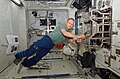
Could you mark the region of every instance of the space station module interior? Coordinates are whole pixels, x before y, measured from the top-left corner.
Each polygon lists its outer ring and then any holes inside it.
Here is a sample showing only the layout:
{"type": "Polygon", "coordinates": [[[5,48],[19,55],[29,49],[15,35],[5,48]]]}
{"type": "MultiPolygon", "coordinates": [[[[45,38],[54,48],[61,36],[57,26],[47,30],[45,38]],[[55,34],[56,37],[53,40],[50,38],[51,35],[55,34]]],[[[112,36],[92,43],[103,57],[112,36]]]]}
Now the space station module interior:
{"type": "Polygon", "coordinates": [[[120,79],[120,17],[119,13],[120,14],[119,10],[120,6],[119,0],[0,0],[0,10],[1,8],[0,17],[0,30],[1,28],[0,34],[1,38],[0,43],[1,44],[0,51],[0,79],[37,79],[35,78],[42,79],[55,79],[110,79],[120,79]],[[31,44],[39,39],[43,36],[53,31],[60,23],[65,22],[66,22],[68,18],[74,18],[75,22],[74,25],[74,29],[72,33],[77,34],[75,35],[84,34],[87,38],[81,42],[76,44],[77,45],[65,44],[63,45],[62,43],[55,45],[55,47],[41,60],[37,63],[33,69],[29,69],[24,67],[22,68],[20,73],[18,74],[16,73],[18,65],[16,65],[12,62],[15,60],[15,54],[26,49],[30,47],[31,44]]]}

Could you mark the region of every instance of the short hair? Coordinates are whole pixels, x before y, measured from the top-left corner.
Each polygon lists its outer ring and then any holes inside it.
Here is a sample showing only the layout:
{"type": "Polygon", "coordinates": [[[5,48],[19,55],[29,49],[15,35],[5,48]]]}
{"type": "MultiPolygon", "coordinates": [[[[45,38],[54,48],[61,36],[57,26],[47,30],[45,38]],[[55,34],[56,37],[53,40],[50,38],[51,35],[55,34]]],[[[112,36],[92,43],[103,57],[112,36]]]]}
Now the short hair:
{"type": "Polygon", "coordinates": [[[68,20],[66,21],[73,20],[74,22],[74,19],[72,18],[68,18],[68,20]]]}

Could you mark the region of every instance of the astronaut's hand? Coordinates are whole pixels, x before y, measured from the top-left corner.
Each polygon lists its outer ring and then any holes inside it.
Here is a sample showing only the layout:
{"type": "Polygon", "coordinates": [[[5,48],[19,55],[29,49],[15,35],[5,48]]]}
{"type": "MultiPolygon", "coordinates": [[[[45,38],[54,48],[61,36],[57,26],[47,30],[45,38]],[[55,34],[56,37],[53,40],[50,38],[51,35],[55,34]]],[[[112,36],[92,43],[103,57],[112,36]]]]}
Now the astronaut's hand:
{"type": "Polygon", "coordinates": [[[76,42],[79,43],[83,40],[81,39],[77,39],[76,42]]]}
{"type": "Polygon", "coordinates": [[[83,34],[82,34],[78,36],[78,40],[83,39],[85,39],[87,37],[83,34]]]}

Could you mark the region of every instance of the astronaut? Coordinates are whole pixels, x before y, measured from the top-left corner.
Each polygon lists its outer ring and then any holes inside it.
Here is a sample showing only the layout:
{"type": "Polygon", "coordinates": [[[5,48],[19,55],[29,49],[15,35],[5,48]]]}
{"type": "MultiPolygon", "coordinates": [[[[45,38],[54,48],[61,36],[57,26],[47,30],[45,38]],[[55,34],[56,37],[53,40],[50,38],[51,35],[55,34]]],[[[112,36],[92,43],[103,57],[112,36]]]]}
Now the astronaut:
{"type": "Polygon", "coordinates": [[[79,42],[83,39],[85,39],[85,35],[81,34],[82,35],[76,35],[72,33],[73,28],[74,24],[74,19],[72,18],[68,18],[67,22],[65,23],[60,24],[54,31],[49,33],[50,34],[45,35],[40,39],[35,42],[27,49],[23,51],[16,54],[15,57],[16,58],[14,62],[16,63],[16,61],[25,57],[28,57],[34,54],[35,55],[29,58],[25,58],[24,61],[23,61],[20,63],[18,65],[17,73],[19,73],[23,67],[28,67],[28,68],[32,66],[37,64],[44,56],[50,52],[50,51],[54,46],[54,45],[58,44],[62,42],[69,42],[69,39],[73,39],[73,38],[77,40],[77,42],[79,42]]]}

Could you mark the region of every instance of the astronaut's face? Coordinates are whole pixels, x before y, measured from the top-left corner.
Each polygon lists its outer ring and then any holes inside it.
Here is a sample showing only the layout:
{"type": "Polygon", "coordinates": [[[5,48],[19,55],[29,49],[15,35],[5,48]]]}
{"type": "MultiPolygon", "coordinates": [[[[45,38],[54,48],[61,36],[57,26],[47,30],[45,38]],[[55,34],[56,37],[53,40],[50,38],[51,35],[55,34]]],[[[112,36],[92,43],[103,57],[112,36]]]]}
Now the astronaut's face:
{"type": "Polygon", "coordinates": [[[72,29],[74,24],[74,21],[71,19],[69,19],[66,24],[67,29],[72,29]]]}

